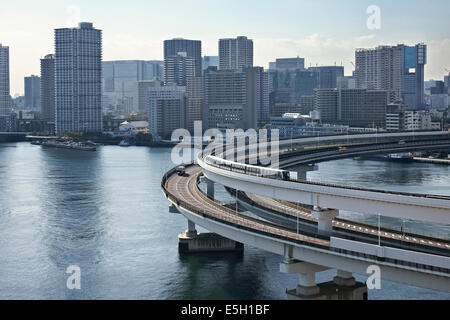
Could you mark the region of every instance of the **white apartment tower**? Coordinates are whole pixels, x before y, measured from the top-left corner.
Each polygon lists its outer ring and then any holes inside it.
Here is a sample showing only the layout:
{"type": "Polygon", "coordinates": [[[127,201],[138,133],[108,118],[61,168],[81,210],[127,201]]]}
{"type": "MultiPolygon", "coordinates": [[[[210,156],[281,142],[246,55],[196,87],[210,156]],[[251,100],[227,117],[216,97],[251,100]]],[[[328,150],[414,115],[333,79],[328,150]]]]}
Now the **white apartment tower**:
{"type": "Polygon", "coordinates": [[[55,107],[56,111],[56,130],[57,134],[68,132],[103,132],[101,103],[102,91],[102,34],[101,30],[95,29],[92,23],[83,22],[76,28],[64,28],[55,30],[55,81],[56,103],[55,107]]]}

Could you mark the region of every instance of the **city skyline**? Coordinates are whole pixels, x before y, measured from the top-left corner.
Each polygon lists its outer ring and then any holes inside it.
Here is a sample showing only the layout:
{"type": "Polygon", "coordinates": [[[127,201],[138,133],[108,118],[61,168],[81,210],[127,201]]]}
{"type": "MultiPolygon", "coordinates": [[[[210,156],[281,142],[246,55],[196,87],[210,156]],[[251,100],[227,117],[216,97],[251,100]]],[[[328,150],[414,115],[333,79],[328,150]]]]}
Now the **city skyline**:
{"type": "Polygon", "coordinates": [[[233,1],[224,8],[217,2],[208,3],[197,1],[188,5],[176,1],[170,4],[135,2],[133,6],[121,4],[109,4],[105,11],[105,1],[99,1],[94,4],[84,1],[59,1],[46,5],[34,3],[23,5],[23,1],[1,4],[0,17],[0,42],[10,48],[11,95],[23,94],[23,80],[26,75],[39,74],[39,59],[53,51],[53,29],[74,26],[81,21],[93,22],[104,33],[104,60],[163,60],[163,40],[180,37],[202,41],[202,55],[218,56],[218,39],[245,36],[254,41],[254,65],[268,68],[268,63],[278,58],[301,56],[305,58],[305,66],[326,65],[343,65],[347,75],[351,74],[355,48],[371,48],[381,45],[412,44],[423,42],[429,46],[429,62],[425,70],[425,79],[441,79],[446,74],[445,69],[450,69],[450,62],[446,56],[450,50],[449,23],[445,15],[450,9],[449,1],[435,0],[427,3],[399,1],[395,3],[377,1],[381,11],[381,30],[367,29],[366,22],[370,15],[365,12],[371,1],[348,1],[337,4],[331,1],[319,1],[313,3],[304,1],[288,1],[273,3],[268,1],[240,3],[233,1]],[[222,28],[227,18],[227,29],[222,28]],[[337,8],[340,14],[336,16],[337,8]]]}

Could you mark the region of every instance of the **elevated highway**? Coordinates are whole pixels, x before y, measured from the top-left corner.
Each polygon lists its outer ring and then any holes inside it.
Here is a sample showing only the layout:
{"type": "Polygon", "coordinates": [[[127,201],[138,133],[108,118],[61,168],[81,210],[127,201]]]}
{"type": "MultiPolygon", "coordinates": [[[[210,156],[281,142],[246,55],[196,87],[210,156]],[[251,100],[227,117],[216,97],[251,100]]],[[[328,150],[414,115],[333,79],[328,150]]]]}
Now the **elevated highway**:
{"type": "MultiPolygon", "coordinates": [[[[216,156],[199,157],[198,162],[207,178],[220,184],[243,191],[291,202],[296,202],[321,208],[330,208],[370,214],[445,224],[450,224],[450,196],[432,195],[398,192],[335,185],[288,178],[278,175],[276,170],[265,169],[260,167],[224,160],[216,156]]],[[[450,149],[450,137],[444,140],[410,141],[402,143],[382,143],[359,146],[349,146],[345,149],[321,150],[315,151],[309,150],[292,154],[290,158],[280,159],[280,168],[303,164],[313,163],[369,154],[407,152],[416,151],[450,149]]]]}
{"type": "Polygon", "coordinates": [[[316,272],[328,269],[338,269],[336,283],[351,285],[351,273],[366,274],[369,266],[378,265],[384,279],[421,287],[450,292],[450,268],[449,245],[448,241],[408,234],[404,235],[391,230],[376,230],[372,227],[338,219],[339,210],[343,210],[444,224],[450,224],[450,197],[446,196],[396,192],[314,182],[298,179],[297,174],[284,169],[300,164],[307,164],[367,154],[390,153],[431,150],[450,150],[450,134],[438,133],[414,135],[403,133],[393,135],[385,134],[376,137],[375,143],[366,135],[358,135],[354,140],[347,136],[327,137],[324,145],[314,146],[315,138],[306,138],[306,143],[302,144],[301,139],[290,141],[280,141],[280,160],[277,164],[282,170],[226,160],[207,153],[199,156],[197,165],[189,165],[185,176],[178,176],[173,168],[163,178],[161,186],[164,193],[174,207],[189,220],[188,232],[195,231],[195,223],[227,238],[285,256],[285,260],[280,266],[280,272],[299,273],[299,284],[293,296],[316,293],[318,289],[314,276],[316,272]],[[277,218],[270,221],[247,215],[214,200],[214,182],[251,197],[250,204],[257,204],[277,218]],[[295,229],[281,222],[278,218],[298,219],[301,213],[302,224],[295,229]],[[200,177],[204,177],[208,183],[206,195],[198,187],[200,177]]]}
{"type": "Polygon", "coordinates": [[[161,187],[166,197],[190,221],[227,238],[278,254],[283,255],[287,258],[306,262],[312,265],[320,265],[326,269],[330,268],[365,275],[368,267],[374,264],[379,265],[384,279],[421,287],[450,292],[450,257],[418,253],[415,257],[404,260],[381,257],[373,253],[367,253],[334,247],[332,242],[340,239],[325,237],[319,234],[300,231],[299,233],[272,223],[255,218],[240,214],[227,206],[208,198],[198,187],[199,178],[202,173],[201,167],[195,165],[191,165],[187,167],[185,176],[180,176],[173,170],[169,171],[163,178],[161,187]]]}

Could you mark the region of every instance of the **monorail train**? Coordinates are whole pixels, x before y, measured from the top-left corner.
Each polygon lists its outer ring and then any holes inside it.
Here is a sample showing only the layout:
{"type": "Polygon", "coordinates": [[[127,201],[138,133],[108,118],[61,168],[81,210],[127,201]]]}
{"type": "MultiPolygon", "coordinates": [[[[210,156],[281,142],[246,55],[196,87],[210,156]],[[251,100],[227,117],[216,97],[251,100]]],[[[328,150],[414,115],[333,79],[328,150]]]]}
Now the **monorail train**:
{"type": "Polygon", "coordinates": [[[214,156],[207,156],[204,160],[208,163],[219,167],[228,169],[232,171],[253,175],[270,178],[286,180],[286,181],[290,180],[290,175],[289,171],[272,168],[266,168],[235,162],[227,160],[214,156]]]}

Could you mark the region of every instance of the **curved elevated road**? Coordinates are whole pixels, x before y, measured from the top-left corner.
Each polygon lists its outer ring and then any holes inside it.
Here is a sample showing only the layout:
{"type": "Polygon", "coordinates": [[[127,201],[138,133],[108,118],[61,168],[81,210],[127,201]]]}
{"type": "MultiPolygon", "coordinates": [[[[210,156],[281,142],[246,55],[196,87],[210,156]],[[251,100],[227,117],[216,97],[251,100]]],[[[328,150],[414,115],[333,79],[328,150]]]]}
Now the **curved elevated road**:
{"type": "MultiPolygon", "coordinates": [[[[380,266],[384,279],[421,287],[448,292],[450,291],[450,271],[446,263],[441,267],[414,262],[380,258],[374,255],[331,247],[330,239],[316,235],[301,233],[297,233],[269,222],[239,214],[225,205],[209,199],[198,187],[198,181],[202,171],[199,166],[191,165],[186,168],[186,175],[182,176],[177,175],[174,170],[169,171],[162,179],[162,189],[168,200],[174,204],[182,214],[186,216],[189,220],[227,238],[278,254],[283,255],[288,245],[292,247],[292,258],[336,269],[341,269],[360,274],[365,274],[367,267],[373,264],[380,266]]],[[[434,255],[426,255],[434,258],[434,255]]],[[[441,257],[441,259],[450,259],[441,257]]]]}
{"type": "MultiPolygon", "coordinates": [[[[207,178],[220,184],[243,191],[291,202],[297,202],[317,207],[339,209],[357,212],[423,221],[444,224],[450,224],[450,196],[431,195],[386,191],[335,185],[308,181],[275,179],[271,176],[265,176],[263,172],[265,168],[236,163],[231,164],[221,162],[221,158],[206,156],[205,158],[199,157],[198,162],[207,178]]],[[[450,137],[445,140],[429,141],[413,141],[402,144],[394,143],[377,144],[358,146],[351,146],[344,150],[335,149],[316,152],[309,150],[304,153],[300,152],[288,158],[280,159],[279,167],[284,167],[302,164],[312,163],[368,154],[431,150],[450,149],[450,137]]]]}

